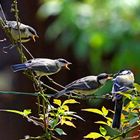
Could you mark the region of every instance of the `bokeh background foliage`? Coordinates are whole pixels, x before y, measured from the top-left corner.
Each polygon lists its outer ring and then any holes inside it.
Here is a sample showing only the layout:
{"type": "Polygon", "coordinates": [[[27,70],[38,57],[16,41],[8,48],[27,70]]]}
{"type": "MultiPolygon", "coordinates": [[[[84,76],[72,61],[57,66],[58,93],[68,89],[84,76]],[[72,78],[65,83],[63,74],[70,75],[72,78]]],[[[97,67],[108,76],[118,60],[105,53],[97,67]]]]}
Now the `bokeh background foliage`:
{"type": "Polygon", "coordinates": [[[140,0],[116,0],[118,1],[110,0],[42,0],[42,3],[39,9],[37,14],[40,19],[45,20],[50,17],[54,17],[53,22],[49,26],[46,31],[46,40],[52,40],[57,39],[57,45],[62,51],[62,48],[66,49],[72,45],[74,55],[78,59],[84,59],[88,58],[91,72],[95,72],[98,73],[102,71],[116,71],[120,69],[127,68],[131,69],[137,72],[140,71],[139,62],[139,58],[140,46],[139,48],[140,40],[140,0]]]}

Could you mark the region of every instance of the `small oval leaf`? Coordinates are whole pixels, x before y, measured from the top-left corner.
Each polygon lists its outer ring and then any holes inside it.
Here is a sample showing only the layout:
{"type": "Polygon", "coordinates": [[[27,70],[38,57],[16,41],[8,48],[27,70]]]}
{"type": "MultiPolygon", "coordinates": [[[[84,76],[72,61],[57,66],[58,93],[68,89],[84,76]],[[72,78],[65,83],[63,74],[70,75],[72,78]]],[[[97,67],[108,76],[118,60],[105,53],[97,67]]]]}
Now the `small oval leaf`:
{"type": "Polygon", "coordinates": [[[101,137],[103,136],[99,133],[96,132],[92,132],[87,135],[83,137],[85,138],[89,138],[96,139],[101,137]]]}
{"type": "Polygon", "coordinates": [[[105,117],[106,116],[108,115],[108,111],[103,105],[102,110],[103,113],[105,117]]]}
{"type": "Polygon", "coordinates": [[[100,132],[104,137],[107,133],[107,131],[104,127],[100,126],[99,131],[100,129],[100,132]]]}

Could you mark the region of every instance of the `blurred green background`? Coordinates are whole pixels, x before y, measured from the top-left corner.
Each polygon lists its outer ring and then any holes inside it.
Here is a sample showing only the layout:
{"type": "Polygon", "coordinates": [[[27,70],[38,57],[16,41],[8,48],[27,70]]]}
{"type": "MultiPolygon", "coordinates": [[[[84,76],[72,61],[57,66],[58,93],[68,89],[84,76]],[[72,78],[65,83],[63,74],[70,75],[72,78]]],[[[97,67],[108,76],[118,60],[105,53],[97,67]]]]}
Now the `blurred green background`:
{"type": "MultiPolygon", "coordinates": [[[[52,76],[52,78],[63,85],[65,85],[74,80],[89,75],[96,75],[102,72],[115,73],[122,69],[130,69],[134,72],[136,81],[138,84],[140,81],[140,65],[139,67],[140,56],[140,0],[29,0],[20,0],[18,3],[20,14],[20,18],[23,23],[31,25],[36,29],[40,37],[36,43],[30,42],[24,45],[28,47],[29,51],[36,57],[56,58],[60,57],[64,58],[73,63],[70,71],[63,70],[56,75],[52,76]]],[[[1,73],[0,80],[0,89],[5,90],[30,91],[34,91],[31,81],[25,77],[22,73],[14,73],[9,69],[9,65],[20,62],[17,52],[15,50],[11,50],[7,55],[0,52],[1,57],[0,62],[1,73]]],[[[76,111],[86,120],[86,123],[80,121],[76,122],[77,128],[78,129],[68,128],[64,131],[69,134],[61,139],[67,140],[81,140],[83,136],[92,131],[98,131],[99,124],[98,126],[93,123],[101,118],[89,113],[85,114],[79,110],[83,108],[95,107],[100,108],[103,104],[107,108],[113,109],[113,102],[106,100],[90,100],[88,101],[81,101],[81,105],[72,107],[76,111]]],[[[15,96],[8,95],[10,96],[1,95],[1,107],[16,109],[34,108],[33,109],[36,113],[36,104],[35,106],[36,99],[27,97],[15,96]]],[[[24,134],[39,135],[42,131],[35,128],[27,123],[26,126],[20,124],[15,127],[15,131],[9,135],[12,140],[19,138],[23,138],[24,134]],[[19,135],[16,131],[19,127],[21,130],[19,135]],[[31,126],[32,131],[28,130],[31,126]]],[[[12,0],[0,0],[8,20],[15,20],[13,13],[10,13],[10,8],[12,0]]],[[[111,91],[112,83],[110,82],[96,94],[104,94],[111,91]]],[[[8,118],[10,114],[5,114],[5,115],[0,123],[1,125],[0,129],[4,131],[8,131],[6,126],[3,130],[3,126],[7,121],[6,117],[8,118]]],[[[3,140],[9,139],[8,135],[0,134],[3,140]]],[[[14,117],[10,121],[10,129],[16,121],[12,122],[14,117]]],[[[18,121],[24,122],[19,116],[18,121]]],[[[5,46],[8,42],[0,45],[5,46]]]]}

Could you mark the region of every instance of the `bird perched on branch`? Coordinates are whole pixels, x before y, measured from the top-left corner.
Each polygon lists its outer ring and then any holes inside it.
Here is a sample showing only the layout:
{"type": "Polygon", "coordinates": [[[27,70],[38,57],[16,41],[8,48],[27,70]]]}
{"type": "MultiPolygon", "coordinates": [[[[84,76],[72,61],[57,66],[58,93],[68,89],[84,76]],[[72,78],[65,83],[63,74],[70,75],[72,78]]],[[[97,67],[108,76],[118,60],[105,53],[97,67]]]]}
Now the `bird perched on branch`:
{"type": "Polygon", "coordinates": [[[35,40],[36,42],[36,37],[38,38],[39,36],[37,34],[35,29],[28,25],[26,25],[22,23],[18,22],[18,23],[17,25],[17,21],[7,21],[7,19],[5,24],[6,24],[4,27],[9,29],[10,33],[11,33],[12,37],[15,41],[16,42],[20,42],[20,38],[21,36],[21,41],[22,43],[30,41],[32,38],[34,42],[35,40]],[[19,26],[19,31],[18,29],[19,26]],[[20,34],[19,32],[20,30],[20,34]]]}
{"type": "Polygon", "coordinates": [[[64,59],[58,58],[60,59],[53,59],[55,60],[51,59],[41,58],[35,58],[37,59],[33,59],[29,60],[22,64],[16,64],[11,66],[12,70],[15,72],[20,71],[27,70],[29,69],[34,71],[37,75],[38,77],[39,75],[39,78],[46,75],[46,76],[54,74],[60,71],[62,67],[63,67],[69,70],[68,64],[69,66],[71,63],[64,59]]]}
{"type": "Polygon", "coordinates": [[[110,79],[112,79],[111,74],[102,73],[96,76],[87,76],[80,79],[76,80],[69,84],[65,86],[65,89],[57,93],[56,93],[55,97],[57,98],[61,96],[66,94],[71,93],[78,95],[90,95],[95,92],[95,91],[101,87],[110,79]]]}
{"type": "Polygon", "coordinates": [[[119,130],[120,126],[121,115],[123,104],[123,95],[118,93],[119,92],[127,92],[129,90],[134,89],[133,82],[134,84],[134,74],[129,70],[123,70],[119,71],[116,75],[115,73],[115,78],[113,80],[113,86],[112,91],[113,97],[113,101],[115,101],[115,109],[114,107],[115,113],[113,119],[112,127],[114,128],[118,128],[119,130]]]}

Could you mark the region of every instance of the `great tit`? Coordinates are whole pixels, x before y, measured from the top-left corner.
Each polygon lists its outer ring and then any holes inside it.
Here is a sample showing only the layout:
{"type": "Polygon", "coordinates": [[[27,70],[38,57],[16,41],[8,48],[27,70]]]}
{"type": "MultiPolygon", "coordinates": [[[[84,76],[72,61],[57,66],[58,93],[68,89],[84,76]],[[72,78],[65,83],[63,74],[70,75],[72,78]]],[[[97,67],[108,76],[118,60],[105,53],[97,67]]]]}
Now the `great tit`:
{"type": "Polygon", "coordinates": [[[112,89],[113,101],[115,101],[115,108],[114,106],[115,113],[113,119],[112,127],[114,128],[118,128],[119,130],[120,126],[121,115],[123,104],[123,96],[117,92],[125,92],[134,88],[133,84],[134,82],[134,74],[129,70],[122,70],[120,71],[116,74],[115,75],[113,79],[113,85],[112,89]]]}
{"type": "Polygon", "coordinates": [[[90,95],[96,91],[98,89],[103,86],[106,82],[107,81],[110,79],[112,79],[111,75],[110,74],[102,73],[96,76],[87,76],[80,79],[76,80],[69,84],[65,86],[65,89],[55,94],[56,99],[57,98],[61,96],[69,93],[73,93],[79,95],[90,95]]]}
{"type": "Polygon", "coordinates": [[[30,41],[32,38],[34,42],[35,40],[36,42],[36,37],[38,38],[39,36],[37,34],[35,29],[28,25],[26,25],[22,23],[18,22],[18,25],[17,26],[17,21],[7,21],[6,19],[6,23],[5,28],[9,28],[11,34],[13,39],[16,41],[14,42],[18,42],[20,41],[18,27],[19,24],[19,26],[21,41],[22,43],[30,41]]]}
{"type": "Polygon", "coordinates": [[[46,75],[46,76],[54,74],[60,71],[62,67],[67,68],[65,69],[69,69],[68,65],[72,64],[66,60],[61,58],[57,59],[52,60],[54,59],[39,58],[36,58],[34,59],[29,60],[22,64],[16,64],[11,66],[12,70],[15,72],[19,71],[28,70],[28,69],[33,70],[36,74],[37,76],[41,77],[46,75]]]}

